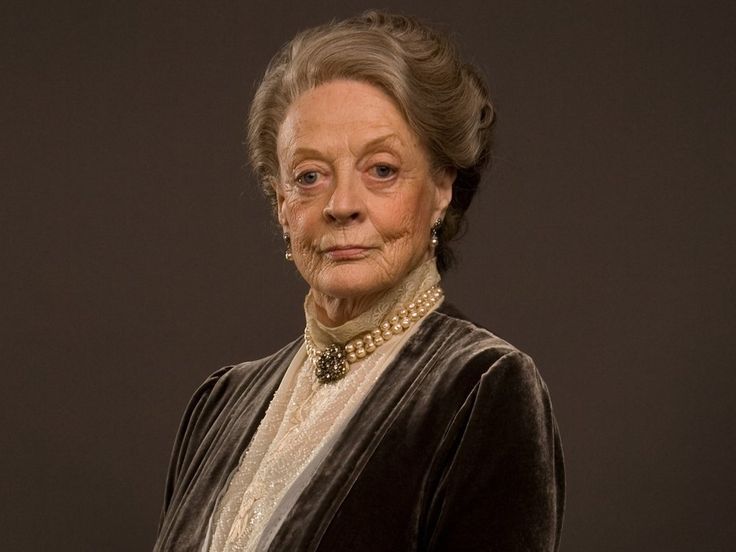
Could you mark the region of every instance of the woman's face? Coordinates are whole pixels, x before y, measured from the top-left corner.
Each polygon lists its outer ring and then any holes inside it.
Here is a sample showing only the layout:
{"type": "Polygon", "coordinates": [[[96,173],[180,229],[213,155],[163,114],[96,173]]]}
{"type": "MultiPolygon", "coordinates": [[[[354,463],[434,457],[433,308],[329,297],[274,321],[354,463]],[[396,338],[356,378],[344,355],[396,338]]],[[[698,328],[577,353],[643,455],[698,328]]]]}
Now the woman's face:
{"type": "Polygon", "coordinates": [[[430,229],[434,220],[443,216],[451,198],[454,172],[432,172],[427,152],[389,97],[373,85],[349,80],[335,80],[307,91],[292,103],[279,130],[278,143],[280,178],[276,186],[279,222],[290,237],[294,262],[311,289],[333,298],[350,299],[368,296],[389,289],[419,264],[431,256],[430,229]]]}

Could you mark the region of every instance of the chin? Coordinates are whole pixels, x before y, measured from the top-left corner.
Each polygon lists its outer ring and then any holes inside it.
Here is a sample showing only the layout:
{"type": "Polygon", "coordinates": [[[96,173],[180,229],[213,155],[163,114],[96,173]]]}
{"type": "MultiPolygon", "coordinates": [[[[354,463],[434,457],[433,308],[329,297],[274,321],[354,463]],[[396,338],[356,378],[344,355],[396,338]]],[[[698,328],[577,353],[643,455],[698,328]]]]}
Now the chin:
{"type": "Polygon", "coordinates": [[[315,279],[312,286],[317,291],[336,298],[347,299],[360,297],[385,291],[395,284],[383,273],[379,273],[372,267],[361,266],[362,263],[346,263],[323,269],[315,279]]]}

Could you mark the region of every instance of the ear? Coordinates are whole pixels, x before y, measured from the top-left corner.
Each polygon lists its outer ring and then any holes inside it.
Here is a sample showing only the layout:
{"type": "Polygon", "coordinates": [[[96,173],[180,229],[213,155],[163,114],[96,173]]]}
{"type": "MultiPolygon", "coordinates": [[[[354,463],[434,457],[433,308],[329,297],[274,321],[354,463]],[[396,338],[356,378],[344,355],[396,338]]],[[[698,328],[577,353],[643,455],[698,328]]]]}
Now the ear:
{"type": "Polygon", "coordinates": [[[435,181],[436,192],[435,197],[435,208],[433,220],[440,219],[444,219],[445,213],[452,199],[453,185],[457,175],[457,171],[453,168],[443,168],[436,174],[435,181]]]}

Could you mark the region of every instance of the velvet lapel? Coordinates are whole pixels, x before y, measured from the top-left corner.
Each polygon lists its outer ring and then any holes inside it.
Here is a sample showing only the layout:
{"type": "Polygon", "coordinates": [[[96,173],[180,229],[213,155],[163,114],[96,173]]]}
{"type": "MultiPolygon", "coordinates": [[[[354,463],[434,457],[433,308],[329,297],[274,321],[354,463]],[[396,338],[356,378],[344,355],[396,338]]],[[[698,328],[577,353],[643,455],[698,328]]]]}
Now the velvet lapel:
{"type": "Polygon", "coordinates": [[[317,549],[324,534],[351,488],[396,418],[402,414],[404,403],[413,401],[416,395],[426,392],[425,380],[440,361],[438,357],[445,344],[459,341],[460,334],[464,333],[465,324],[446,324],[450,317],[433,311],[424,321],[407,343],[404,349],[386,370],[365,399],[358,412],[348,423],[340,436],[336,438],[332,449],[318,468],[272,540],[269,550],[289,550],[312,551],[317,549]]]}

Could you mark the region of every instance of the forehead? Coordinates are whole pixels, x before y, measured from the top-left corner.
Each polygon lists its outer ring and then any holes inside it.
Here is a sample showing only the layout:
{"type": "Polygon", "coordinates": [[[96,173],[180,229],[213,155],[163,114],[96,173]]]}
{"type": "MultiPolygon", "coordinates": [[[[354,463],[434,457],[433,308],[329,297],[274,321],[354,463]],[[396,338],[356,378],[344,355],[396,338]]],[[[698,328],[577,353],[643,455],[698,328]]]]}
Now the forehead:
{"type": "Polygon", "coordinates": [[[392,134],[405,145],[418,146],[418,140],[393,101],[380,89],[370,84],[348,80],[338,80],[324,84],[309,90],[298,97],[291,105],[279,130],[278,141],[279,153],[286,153],[296,145],[304,145],[315,141],[338,144],[358,145],[363,141],[369,141],[383,134],[392,134]]]}

